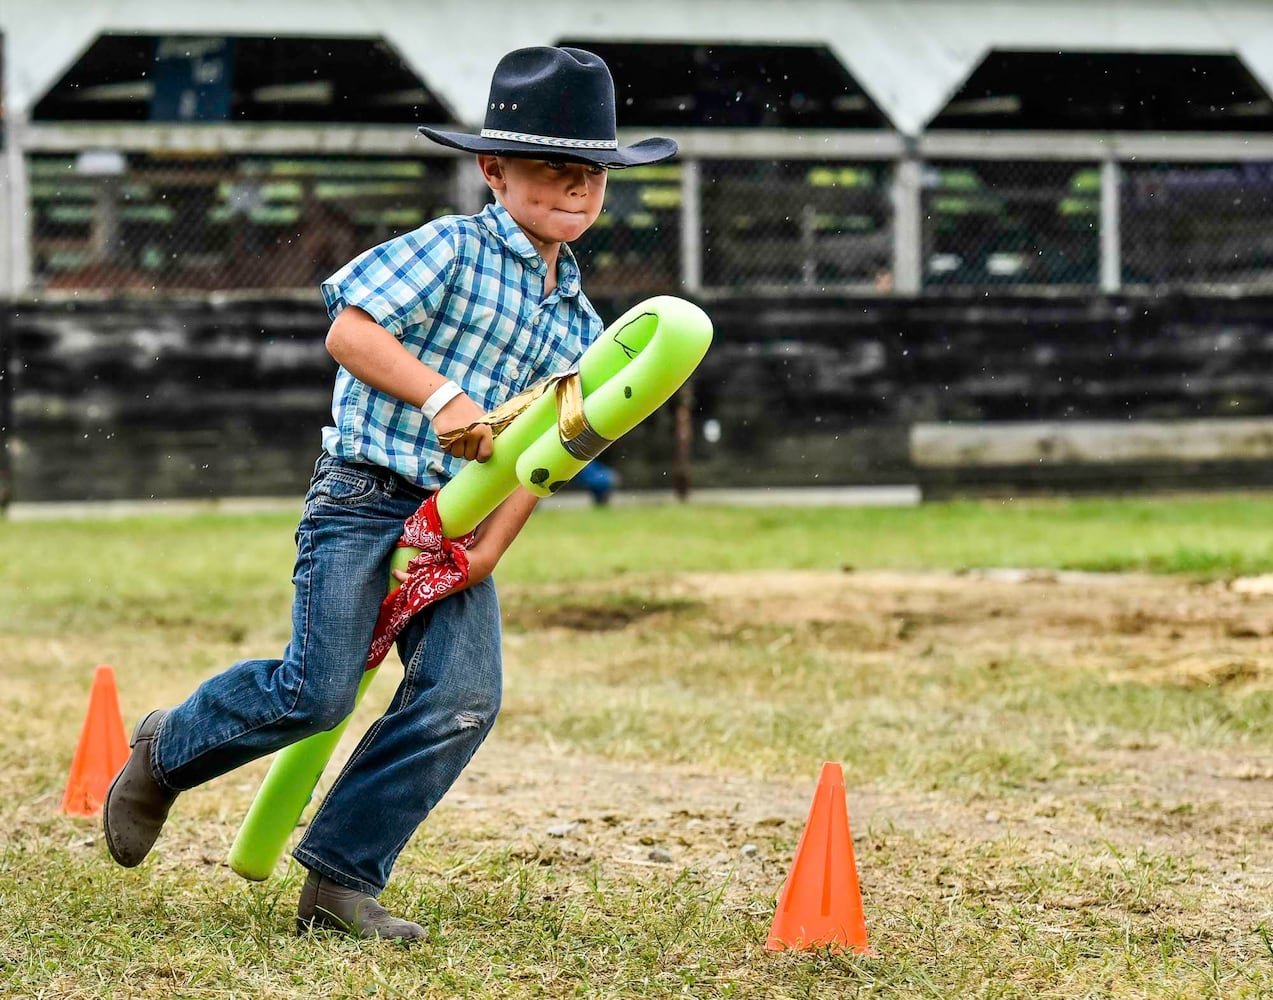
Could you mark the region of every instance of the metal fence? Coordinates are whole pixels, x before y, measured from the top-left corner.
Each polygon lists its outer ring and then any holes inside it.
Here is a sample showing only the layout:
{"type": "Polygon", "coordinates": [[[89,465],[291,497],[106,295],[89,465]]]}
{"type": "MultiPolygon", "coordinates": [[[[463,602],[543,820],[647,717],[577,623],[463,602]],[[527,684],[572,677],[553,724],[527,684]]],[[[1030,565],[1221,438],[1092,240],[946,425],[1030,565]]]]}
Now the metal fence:
{"type": "MultiPolygon", "coordinates": [[[[679,290],[716,295],[747,293],[919,294],[941,290],[1091,292],[1169,288],[1251,290],[1273,287],[1273,147],[1256,143],[1252,159],[1233,156],[1251,144],[1217,139],[1209,146],[1157,144],[1180,159],[1117,148],[1092,137],[1062,143],[965,136],[958,141],[838,141],[846,155],[820,155],[815,135],[789,156],[774,137],[758,133],[745,142],[683,142],[683,157],[669,164],[611,172],[606,209],[595,227],[576,244],[590,294],[632,296],[679,290]]],[[[15,289],[167,292],[309,288],[359,251],[443,213],[475,211],[489,196],[468,160],[391,141],[369,154],[361,142],[300,143],[287,131],[222,143],[203,135],[196,151],[182,150],[182,136],[135,129],[125,135],[29,128],[7,155],[24,173],[9,194],[10,206],[27,224],[7,241],[15,289]]]]}
{"type": "Polygon", "coordinates": [[[891,172],[888,164],[761,160],[757,161],[711,161],[701,164],[703,253],[702,284],[708,289],[879,289],[888,287],[892,258],[891,172]]]}
{"type": "Polygon", "coordinates": [[[1060,162],[993,161],[989,162],[939,162],[925,165],[922,201],[924,282],[927,287],[969,286],[974,287],[1035,286],[1091,288],[1099,283],[1100,233],[1100,165],[1060,162]]]}
{"type": "Polygon", "coordinates": [[[1121,277],[1126,285],[1158,285],[1214,283],[1250,288],[1273,286],[1273,162],[1192,165],[1170,164],[1134,165],[1124,169],[1120,196],[1123,239],[1121,277]]]}
{"type": "Polygon", "coordinates": [[[417,159],[220,156],[192,158],[133,154],[125,155],[78,154],[29,156],[32,282],[37,288],[169,291],[311,287],[359,251],[452,210],[454,162],[417,159]]]}

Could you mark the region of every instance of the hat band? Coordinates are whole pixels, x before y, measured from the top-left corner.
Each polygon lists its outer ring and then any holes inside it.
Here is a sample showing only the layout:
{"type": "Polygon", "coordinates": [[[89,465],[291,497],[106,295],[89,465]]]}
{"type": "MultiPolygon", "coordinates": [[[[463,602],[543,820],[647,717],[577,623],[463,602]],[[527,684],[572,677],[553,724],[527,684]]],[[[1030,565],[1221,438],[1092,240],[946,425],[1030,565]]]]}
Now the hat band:
{"type": "Polygon", "coordinates": [[[572,139],[493,129],[483,128],[480,133],[481,138],[511,141],[561,148],[612,150],[619,148],[616,140],[592,139],[572,139]]]}

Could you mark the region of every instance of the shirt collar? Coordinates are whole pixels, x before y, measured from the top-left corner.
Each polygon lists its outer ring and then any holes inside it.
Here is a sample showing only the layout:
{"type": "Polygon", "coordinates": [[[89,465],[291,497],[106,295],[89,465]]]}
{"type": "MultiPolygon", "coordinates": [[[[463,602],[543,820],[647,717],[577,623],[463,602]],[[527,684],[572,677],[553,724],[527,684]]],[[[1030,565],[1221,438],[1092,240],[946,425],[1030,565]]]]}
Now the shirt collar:
{"type": "MultiPolygon", "coordinates": [[[[529,268],[542,276],[547,274],[544,260],[521,228],[504,207],[497,202],[491,202],[477,216],[490,232],[511,252],[522,259],[529,268]]],[[[561,296],[574,297],[580,292],[580,274],[578,264],[569,246],[563,243],[559,252],[558,263],[558,291],[561,296]]]]}
{"type": "Polygon", "coordinates": [[[537,265],[542,268],[543,261],[538,252],[520,227],[504,207],[497,202],[492,202],[485,206],[479,216],[484,225],[514,254],[524,259],[533,267],[537,265]]]}
{"type": "Polygon", "coordinates": [[[564,297],[574,297],[579,294],[581,282],[579,266],[572,250],[567,244],[563,243],[559,251],[558,264],[557,286],[559,294],[564,297]]]}

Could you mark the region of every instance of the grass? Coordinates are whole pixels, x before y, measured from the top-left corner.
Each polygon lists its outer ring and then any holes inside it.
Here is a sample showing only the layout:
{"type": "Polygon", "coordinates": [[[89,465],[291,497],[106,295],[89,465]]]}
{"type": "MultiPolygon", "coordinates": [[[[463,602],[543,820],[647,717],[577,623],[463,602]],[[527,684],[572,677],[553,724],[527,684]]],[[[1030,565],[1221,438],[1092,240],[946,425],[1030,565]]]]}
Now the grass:
{"type": "Polygon", "coordinates": [[[1259,495],[1160,500],[1063,500],[955,502],[908,508],[783,509],[675,507],[661,508],[652,523],[642,509],[620,508],[579,517],[575,511],[544,511],[537,531],[518,546],[505,570],[506,577],[531,581],[561,579],[553,555],[563,543],[588,556],[565,564],[567,578],[603,577],[618,573],[666,572],[681,569],[723,571],[762,568],[894,568],[898,569],[1041,566],[1075,570],[1183,573],[1217,576],[1273,571],[1273,541],[1266,529],[1273,512],[1273,497],[1259,495]],[[658,538],[675,539],[675,545],[657,545],[658,538]]]}
{"type": "MultiPolygon", "coordinates": [[[[1257,495],[1167,499],[953,503],[902,509],[735,509],[680,506],[539,511],[501,568],[508,674],[504,715],[464,779],[406,849],[384,901],[427,927],[429,939],[413,950],[290,933],[299,878],[293,867],[262,884],[243,883],[224,867],[225,852],[264,767],[260,761],[183,797],[153,859],[132,872],[111,865],[94,823],[57,812],[95,662],[115,663],[125,716],[184,697],[199,679],[242,656],[267,655],[285,643],[293,518],[284,515],[0,524],[0,911],[0,997],[733,997],[1223,998],[1273,996],[1270,811],[1273,628],[1264,598],[1242,598],[1223,585],[1232,577],[1273,571],[1269,498],[1257,495]],[[874,957],[763,951],[776,892],[789,866],[821,761],[843,760],[874,957]],[[1138,572],[1110,582],[1013,582],[928,572],[986,567],[1138,572]]],[[[381,683],[361,711],[369,722],[394,686],[381,683]]]]}
{"type": "MultiPolygon", "coordinates": [[[[894,568],[898,569],[1038,566],[1072,570],[1186,573],[1212,577],[1273,571],[1273,538],[1266,529],[1273,516],[1273,495],[1253,494],[1166,499],[1000,500],[956,502],[905,508],[740,508],[683,506],[542,510],[501,566],[501,579],[513,582],[562,582],[684,570],[894,568]]],[[[0,563],[9,586],[20,586],[40,603],[58,603],[101,580],[100,567],[117,567],[111,586],[127,588],[119,597],[154,596],[196,576],[214,574],[194,611],[222,611],[232,602],[226,587],[269,589],[278,587],[277,561],[289,558],[293,515],[199,516],[99,522],[26,522],[5,524],[0,534],[0,563]],[[57,572],[55,566],[71,561],[76,572],[57,572]]]]}

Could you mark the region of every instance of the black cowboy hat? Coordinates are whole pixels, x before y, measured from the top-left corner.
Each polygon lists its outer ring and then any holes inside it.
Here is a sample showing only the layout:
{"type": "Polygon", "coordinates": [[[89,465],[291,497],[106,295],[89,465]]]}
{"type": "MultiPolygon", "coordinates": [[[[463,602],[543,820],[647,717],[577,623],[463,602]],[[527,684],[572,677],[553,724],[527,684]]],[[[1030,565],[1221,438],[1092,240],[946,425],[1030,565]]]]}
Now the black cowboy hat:
{"type": "Polygon", "coordinates": [[[621,148],[617,143],[614,84],[608,67],[600,57],[583,49],[564,47],[532,47],[514,50],[502,58],[494,71],[483,128],[478,135],[420,127],[417,131],[438,143],[473,153],[567,160],[611,167],[623,167],[653,163],[675,156],[678,145],[669,138],[650,138],[621,148]]]}

